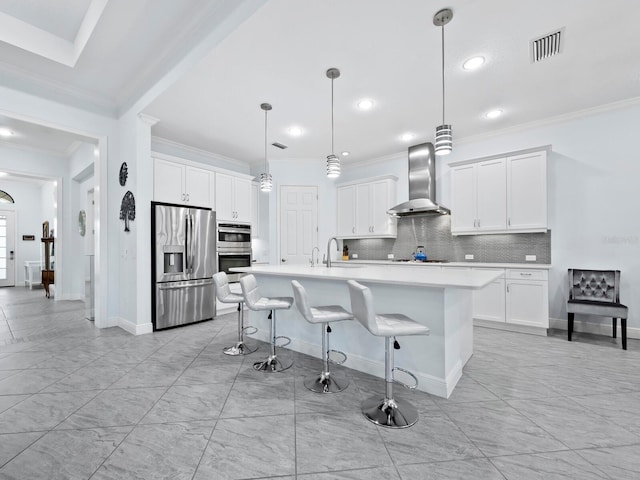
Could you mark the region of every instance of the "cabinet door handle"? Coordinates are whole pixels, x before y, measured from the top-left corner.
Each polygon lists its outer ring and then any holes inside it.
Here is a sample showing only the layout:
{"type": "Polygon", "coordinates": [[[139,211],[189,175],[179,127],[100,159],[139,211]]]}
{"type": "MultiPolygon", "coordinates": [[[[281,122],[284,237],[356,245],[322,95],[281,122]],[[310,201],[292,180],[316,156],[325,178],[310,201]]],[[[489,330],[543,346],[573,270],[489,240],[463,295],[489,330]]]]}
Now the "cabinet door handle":
{"type": "Polygon", "coordinates": [[[521,272],[520,275],[523,276],[529,276],[533,275],[531,273],[527,273],[521,272]]]}
{"type": "Polygon", "coordinates": [[[372,226],[371,228],[371,232],[374,233],[375,231],[375,226],[372,226]]]}
{"type": "Polygon", "coordinates": [[[478,219],[477,223],[477,227],[480,228],[480,219],[478,219]]]}
{"type": "Polygon", "coordinates": [[[507,225],[510,226],[510,218],[508,218],[508,220],[507,225]]]}
{"type": "Polygon", "coordinates": [[[352,233],[355,233],[355,227],[352,227],[352,233]]]}
{"type": "Polygon", "coordinates": [[[189,201],[190,199],[190,198],[189,194],[186,194],[186,200],[189,201]]]}
{"type": "Polygon", "coordinates": [[[508,284],[507,283],[506,288],[507,293],[511,292],[510,291],[510,285],[508,284]]]}
{"type": "Polygon", "coordinates": [[[185,201],[185,195],[183,192],[181,195],[181,200],[184,201],[185,201]]]}

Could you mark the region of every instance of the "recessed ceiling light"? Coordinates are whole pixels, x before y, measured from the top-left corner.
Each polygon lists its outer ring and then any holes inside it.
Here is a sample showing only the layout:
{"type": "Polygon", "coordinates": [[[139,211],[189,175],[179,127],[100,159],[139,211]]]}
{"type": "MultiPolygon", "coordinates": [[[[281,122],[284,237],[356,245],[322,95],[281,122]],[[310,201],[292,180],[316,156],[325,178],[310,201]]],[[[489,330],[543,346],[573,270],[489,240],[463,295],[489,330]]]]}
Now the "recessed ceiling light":
{"type": "Polygon", "coordinates": [[[372,108],[373,108],[374,104],[373,100],[369,99],[362,99],[358,101],[357,106],[359,109],[364,110],[368,110],[372,108]]]}
{"type": "Polygon", "coordinates": [[[503,114],[503,110],[499,109],[495,109],[490,111],[485,114],[485,117],[489,119],[494,119],[502,115],[503,114]]]}
{"type": "Polygon", "coordinates": [[[402,141],[408,141],[413,139],[414,137],[415,139],[415,135],[411,133],[404,133],[400,137],[402,141]]]}
{"type": "Polygon", "coordinates": [[[288,133],[292,136],[297,137],[297,136],[301,136],[303,132],[301,128],[296,126],[295,126],[288,129],[288,133]]]}
{"type": "Polygon", "coordinates": [[[8,128],[2,127],[0,129],[0,136],[3,137],[10,137],[14,135],[14,132],[8,128]]]}
{"type": "Polygon", "coordinates": [[[463,64],[463,68],[466,70],[474,70],[478,68],[484,64],[485,62],[485,58],[481,56],[477,56],[467,59],[463,64]]]}
{"type": "Polygon", "coordinates": [[[350,154],[350,152],[348,151],[345,151],[341,152],[341,155],[344,156],[349,156],[350,154]]]}

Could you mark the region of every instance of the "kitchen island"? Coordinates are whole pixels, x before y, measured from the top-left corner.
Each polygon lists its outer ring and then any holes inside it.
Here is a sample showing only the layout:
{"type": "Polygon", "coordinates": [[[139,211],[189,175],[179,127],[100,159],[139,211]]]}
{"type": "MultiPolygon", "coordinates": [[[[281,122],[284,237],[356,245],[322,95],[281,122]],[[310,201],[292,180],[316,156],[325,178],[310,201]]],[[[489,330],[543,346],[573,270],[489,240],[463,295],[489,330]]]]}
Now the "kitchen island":
{"type": "MultiPolygon", "coordinates": [[[[395,353],[395,365],[409,370],[419,379],[418,389],[445,398],[450,395],[462,374],[462,369],[473,353],[472,290],[484,287],[497,278],[498,274],[488,271],[427,270],[409,269],[387,265],[382,266],[341,264],[330,267],[295,265],[262,265],[232,270],[255,274],[262,296],[292,296],[291,280],[296,279],[306,288],[311,305],[338,304],[351,311],[346,280],[353,279],[371,288],[377,313],[402,313],[429,327],[430,336],[397,337],[402,348],[395,353]]],[[[344,366],[384,378],[384,339],[372,335],[355,320],[339,323],[332,327],[331,348],[345,352],[349,356],[344,366]]],[[[321,333],[317,325],[312,325],[305,321],[295,307],[287,311],[278,311],[277,334],[290,337],[292,341],[288,348],[316,357],[320,356],[321,333]]],[[[249,311],[249,323],[259,329],[255,337],[269,342],[269,325],[266,313],[249,311]]]]}

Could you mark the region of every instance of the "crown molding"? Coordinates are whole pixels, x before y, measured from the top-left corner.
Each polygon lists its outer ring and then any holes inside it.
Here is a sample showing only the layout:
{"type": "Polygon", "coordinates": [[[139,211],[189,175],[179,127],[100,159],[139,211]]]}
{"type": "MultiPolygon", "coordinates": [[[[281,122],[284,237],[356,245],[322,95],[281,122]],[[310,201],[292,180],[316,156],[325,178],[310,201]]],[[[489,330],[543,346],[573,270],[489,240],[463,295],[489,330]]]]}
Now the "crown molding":
{"type": "Polygon", "coordinates": [[[535,128],[539,128],[556,124],[563,123],[573,120],[597,115],[634,106],[640,105],[640,97],[634,97],[628,99],[572,112],[530,122],[524,123],[485,133],[461,138],[454,143],[463,144],[472,143],[509,134],[518,133],[535,128]]]}
{"type": "Polygon", "coordinates": [[[61,159],[68,159],[69,157],[67,151],[71,149],[71,146],[64,152],[60,152],[46,149],[42,148],[38,148],[27,144],[14,143],[6,141],[0,140],[0,147],[13,149],[27,152],[40,154],[61,159]]]}
{"type": "MultiPolygon", "coordinates": [[[[161,137],[151,136],[151,142],[159,145],[163,145],[172,148],[174,148],[203,157],[212,161],[221,161],[247,168],[246,167],[251,164],[236,159],[212,152],[187,145],[161,137]]],[[[156,150],[153,147],[152,145],[152,150],[156,150]]]]}

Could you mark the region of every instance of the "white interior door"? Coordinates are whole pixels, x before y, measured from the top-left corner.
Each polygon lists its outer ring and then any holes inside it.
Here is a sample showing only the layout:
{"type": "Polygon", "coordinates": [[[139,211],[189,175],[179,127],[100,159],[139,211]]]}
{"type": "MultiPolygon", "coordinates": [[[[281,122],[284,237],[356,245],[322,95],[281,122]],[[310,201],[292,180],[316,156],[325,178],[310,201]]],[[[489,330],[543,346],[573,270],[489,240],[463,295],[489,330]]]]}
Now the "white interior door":
{"type": "Polygon", "coordinates": [[[15,212],[11,211],[0,211],[0,287],[15,286],[15,260],[16,256],[15,247],[15,212]]]}
{"type": "Polygon", "coordinates": [[[302,264],[309,263],[313,250],[317,245],[318,227],[317,186],[280,186],[280,263],[302,264]]]}

